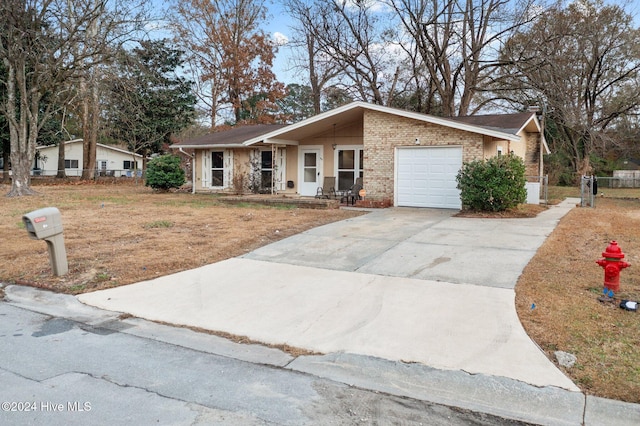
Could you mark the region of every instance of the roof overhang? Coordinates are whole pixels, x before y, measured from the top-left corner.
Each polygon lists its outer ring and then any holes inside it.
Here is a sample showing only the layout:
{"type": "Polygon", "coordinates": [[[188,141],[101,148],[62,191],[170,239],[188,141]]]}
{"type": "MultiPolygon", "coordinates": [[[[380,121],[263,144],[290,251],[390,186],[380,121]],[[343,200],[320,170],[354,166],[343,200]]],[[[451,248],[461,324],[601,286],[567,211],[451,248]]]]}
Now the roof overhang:
{"type": "Polygon", "coordinates": [[[402,117],[419,121],[492,137],[503,140],[520,141],[520,136],[480,126],[470,125],[443,118],[362,102],[354,102],[317,115],[266,134],[255,137],[244,142],[243,145],[250,146],[259,143],[268,143],[273,140],[280,144],[296,145],[298,141],[319,133],[335,126],[339,128],[362,118],[365,110],[370,110],[402,117]]]}
{"type": "Polygon", "coordinates": [[[544,130],[542,125],[538,119],[536,114],[534,112],[531,117],[528,121],[524,123],[520,130],[517,132],[519,133],[523,131],[532,132],[536,132],[540,133],[541,137],[541,141],[543,150],[544,150],[543,154],[550,154],[551,152],[547,143],[546,138],[544,134],[544,130]]]}
{"type": "MultiPolygon", "coordinates": [[[[114,146],[97,143],[96,142],[96,146],[109,150],[118,152],[136,157],[142,158],[143,156],[139,154],[120,148],[114,146]]],[[[82,143],[84,139],[80,138],[79,139],[75,139],[63,142],[61,144],[65,145],[77,143],[82,143]]],[[[59,147],[59,145],[39,145],[41,146],[36,146],[36,150],[55,148],[59,147]]]]}
{"type": "Polygon", "coordinates": [[[174,149],[206,149],[208,150],[223,149],[246,148],[246,146],[242,144],[226,144],[204,145],[196,145],[174,144],[169,146],[169,148],[174,149]]]}

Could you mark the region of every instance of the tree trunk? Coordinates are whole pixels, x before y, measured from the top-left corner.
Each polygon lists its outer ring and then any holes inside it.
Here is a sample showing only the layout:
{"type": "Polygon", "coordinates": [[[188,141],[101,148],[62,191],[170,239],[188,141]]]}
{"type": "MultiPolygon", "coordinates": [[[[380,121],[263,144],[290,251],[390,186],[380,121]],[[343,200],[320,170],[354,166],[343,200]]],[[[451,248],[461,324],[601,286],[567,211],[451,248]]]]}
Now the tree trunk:
{"type": "Polygon", "coordinates": [[[3,146],[3,151],[2,155],[3,161],[3,177],[2,182],[6,184],[10,183],[10,175],[9,170],[10,170],[9,166],[10,162],[10,144],[8,143],[4,143],[3,146]]]}
{"type": "Polygon", "coordinates": [[[306,38],[307,40],[307,51],[309,66],[309,80],[311,85],[313,101],[314,112],[317,116],[317,114],[321,113],[321,98],[322,94],[321,92],[322,88],[319,82],[318,76],[316,71],[315,62],[315,34],[307,34],[306,38]]]}
{"type": "Polygon", "coordinates": [[[57,169],[56,178],[61,178],[61,179],[66,177],[65,162],[65,149],[64,142],[62,141],[58,143],[59,151],[58,149],[57,169]]]}
{"type": "Polygon", "coordinates": [[[82,119],[83,127],[83,161],[82,180],[88,180],[94,179],[96,166],[96,154],[98,127],[98,114],[97,110],[99,106],[99,95],[97,85],[92,77],[91,88],[88,90],[86,80],[81,81],[81,90],[84,94],[83,99],[83,115],[82,119]]]}
{"type": "MultiPolygon", "coordinates": [[[[82,180],[90,180],[95,177],[96,165],[96,155],[97,143],[99,106],[98,69],[94,66],[82,80],[84,84],[81,91],[83,98],[83,161],[82,180]],[[87,87],[88,82],[89,88],[87,87]]],[[[87,41],[90,47],[93,42],[94,38],[97,33],[98,18],[94,18],[91,22],[87,29],[87,41]]],[[[98,9],[99,0],[94,0],[94,6],[98,9]]]]}
{"type": "Polygon", "coordinates": [[[8,65],[7,94],[7,99],[6,108],[8,113],[10,133],[10,153],[12,173],[12,183],[10,191],[7,196],[11,197],[15,196],[32,195],[34,194],[30,187],[30,172],[32,164],[32,160],[35,156],[35,139],[33,142],[33,147],[29,146],[30,138],[28,138],[29,128],[27,125],[27,111],[28,105],[24,95],[20,100],[19,121],[16,119],[17,115],[16,80],[16,70],[12,64],[8,65]]]}

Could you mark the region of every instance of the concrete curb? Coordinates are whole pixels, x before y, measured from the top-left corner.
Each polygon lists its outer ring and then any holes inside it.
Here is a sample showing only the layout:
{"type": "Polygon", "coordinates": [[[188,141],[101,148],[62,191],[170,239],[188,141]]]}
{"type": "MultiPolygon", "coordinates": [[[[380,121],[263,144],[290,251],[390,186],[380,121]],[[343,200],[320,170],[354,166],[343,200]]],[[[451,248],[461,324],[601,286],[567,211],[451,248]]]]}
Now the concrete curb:
{"type": "Polygon", "coordinates": [[[32,288],[10,285],[5,288],[5,302],[24,309],[63,318],[167,343],[258,364],[270,365],[369,390],[496,415],[506,418],[544,425],[585,425],[589,426],[612,425],[637,425],[640,418],[640,405],[591,396],[554,387],[537,387],[511,379],[480,374],[469,374],[463,371],[440,370],[420,364],[396,362],[368,356],[343,353],[334,353],[326,355],[293,357],[281,351],[259,345],[240,344],[215,336],[160,324],[136,318],[119,319],[119,313],[86,306],[75,297],[32,288]]]}

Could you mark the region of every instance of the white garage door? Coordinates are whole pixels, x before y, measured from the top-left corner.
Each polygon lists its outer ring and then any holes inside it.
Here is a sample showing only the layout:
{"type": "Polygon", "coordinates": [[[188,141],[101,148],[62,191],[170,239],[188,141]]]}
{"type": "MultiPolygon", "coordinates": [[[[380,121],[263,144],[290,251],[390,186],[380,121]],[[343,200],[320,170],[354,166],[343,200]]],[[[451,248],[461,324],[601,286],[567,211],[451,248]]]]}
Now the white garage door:
{"type": "Polygon", "coordinates": [[[456,176],[462,165],[462,147],[420,147],[416,148],[397,148],[397,167],[396,206],[446,208],[461,209],[460,192],[456,187],[456,176]]]}

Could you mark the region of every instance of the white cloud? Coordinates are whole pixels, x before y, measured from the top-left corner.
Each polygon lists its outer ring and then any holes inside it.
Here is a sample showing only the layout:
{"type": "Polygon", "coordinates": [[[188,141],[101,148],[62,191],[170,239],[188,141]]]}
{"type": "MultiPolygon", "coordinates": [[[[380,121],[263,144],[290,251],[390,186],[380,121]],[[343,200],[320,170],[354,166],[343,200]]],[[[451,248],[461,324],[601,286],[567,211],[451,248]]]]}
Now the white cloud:
{"type": "Polygon", "coordinates": [[[273,36],[273,40],[274,40],[277,46],[283,46],[289,43],[289,39],[287,36],[282,33],[278,32],[274,32],[273,36]]]}
{"type": "MultiPolygon", "coordinates": [[[[360,5],[368,8],[372,12],[385,12],[390,10],[389,6],[382,1],[378,0],[347,0],[346,3],[347,8],[354,10],[360,7],[360,5]]],[[[338,5],[342,4],[343,0],[334,0],[338,5]]]]}

